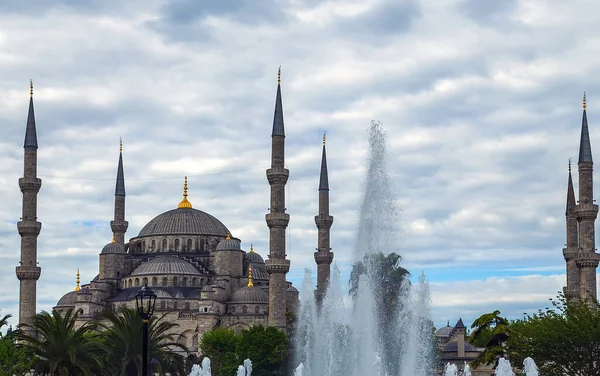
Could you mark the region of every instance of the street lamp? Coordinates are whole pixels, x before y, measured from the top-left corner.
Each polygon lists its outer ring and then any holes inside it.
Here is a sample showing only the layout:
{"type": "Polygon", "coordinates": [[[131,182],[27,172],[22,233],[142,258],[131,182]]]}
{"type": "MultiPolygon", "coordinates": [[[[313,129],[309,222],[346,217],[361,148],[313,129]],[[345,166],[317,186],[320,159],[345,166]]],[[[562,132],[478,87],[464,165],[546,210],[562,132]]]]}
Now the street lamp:
{"type": "Polygon", "coordinates": [[[136,305],[137,311],[143,321],[143,348],[142,371],[142,376],[148,376],[148,331],[149,321],[154,311],[156,299],[156,295],[153,290],[147,287],[146,283],[136,295],[136,305]]]}

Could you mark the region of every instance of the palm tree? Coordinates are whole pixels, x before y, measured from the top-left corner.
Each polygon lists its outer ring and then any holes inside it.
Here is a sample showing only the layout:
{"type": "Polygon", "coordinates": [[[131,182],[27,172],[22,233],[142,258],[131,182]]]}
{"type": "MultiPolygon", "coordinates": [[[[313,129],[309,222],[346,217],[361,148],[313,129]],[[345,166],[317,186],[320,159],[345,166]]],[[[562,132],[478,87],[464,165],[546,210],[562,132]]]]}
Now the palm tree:
{"type": "MultiPolygon", "coordinates": [[[[104,330],[102,335],[108,367],[113,375],[126,376],[136,376],[141,373],[143,340],[142,338],[143,322],[136,310],[123,308],[116,312],[106,312],[102,314],[104,320],[98,323],[104,330]]],[[[187,354],[188,350],[185,346],[173,340],[172,330],[179,325],[165,320],[166,313],[159,317],[154,316],[150,319],[148,337],[148,359],[155,358],[158,362],[158,372],[161,376],[168,372],[173,376],[186,376],[185,365],[185,357],[176,351],[187,354]]]]}
{"type": "Polygon", "coordinates": [[[379,347],[379,353],[382,359],[382,365],[389,375],[399,368],[399,354],[402,339],[395,338],[396,333],[388,328],[395,326],[401,309],[401,297],[409,286],[410,271],[400,266],[401,256],[395,252],[385,255],[381,252],[365,255],[363,261],[354,264],[350,276],[350,287],[349,294],[356,299],[359,287],[359,280],[362,275],[367,275],[370,280],[373,295],[378,303],[375,305],[377,333],[380,340],[379,347]]]}
{"type": "Polygon", "coordinates": [[[485,345],[485,350],[471,363],[474,367],[482,364],[490,364],[495,361],[498,357],[504,356],[504,344],[510,336],[511,329],[509,321],[505,318],[500,316],[500,311],[496,310],[492,312],[484,314],[475,320],[471,326],[472,329],[475,328],[469,338],[469,342],[477,341],[480,337],[489,336],[489,339],[485,345]],[[491,336],[489,333],[491,330],[491,336]]]}
{"type": "Polygon", "coordinates": [[[100,344],[94,331],[95,327],[88,322],[75,330],[77,316],[71,308],[63,315],[57,311],[50,313],[43,311],[35,315],[32,324],[20,324],[18,336],[21,342],[27,352],[34,356],[34,369],[39,373],[52,376],[93,376],[103,374],[102,361],[100,350],[100,344]]]}
{"type": "Polygon", "coordinates": [[[13,316],[10,314],[8,314],[6,315],[0,319],[0,330],[5,326],[8,324],[8,320],[13,316]]]}

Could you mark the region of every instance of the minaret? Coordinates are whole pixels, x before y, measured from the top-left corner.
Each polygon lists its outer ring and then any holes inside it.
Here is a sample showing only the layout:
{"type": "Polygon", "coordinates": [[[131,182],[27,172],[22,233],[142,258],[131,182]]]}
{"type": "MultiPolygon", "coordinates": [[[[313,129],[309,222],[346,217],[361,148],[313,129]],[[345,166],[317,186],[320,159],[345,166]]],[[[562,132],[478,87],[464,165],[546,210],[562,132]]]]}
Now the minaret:
{"type": "Polygon", "coordinates": [[[116,181],[115,194],[114,215],[114,219],[110,223],[114,238],[118,244],[125,245],[125,233],[128,227],[128,223],[125,219],[125,199],[126,195],[125,190],[123,166],[122,151],[122,140],[120,140],[120,149],[117,173],[116,181]]]}
{"type": "Polygon", "coordinates": [[[21,248],[20,265],[16,267],[16,275],[20,282],[19,311],[19,324],[31,324],[36,313],[36,285],[41,273],[41,268],[37,266],[37,238],[41,230],[42,225],[37,220],[37,195],[41,187],[41,180],[37,176],[37,152],[38,146],[33,101],[33,85],[30,80],[30,98],[24,145],[24,175],[19,180],[19,185],[23,195],[21,220],[17,224],[18,231],[21,237],[21,248]]]}
{"type": "Polygon", "coordinates": [[[329,216],[329,191],[328,176],[326,156],[326,136],[323,134],[323,143],[322,156],[319,186],[319,214],[315,217],[315,221],[318,231],[318,246],[317,250],[314,254],[315,261],[317,265],[317,287],[316,296],[318,303],[324,298],[330,277],[330,268],[334,255],[330,247],[330,231],[333,221],[333,216],[329,216]]]}
{"type": "Polygon", "coordinates": [[[579,223],[579,230],[578,234],[579,244],[579,252],[576,259],[576,264],[579,270],[579,298],[583,300],[590,298],[596,299],[596,271],[599,261],[599,255],[595,253],[595,235],[594,226],[598,211],[598,205],[594,204],[593,191],[593,163],[586,111],[586,97],[584,93],[583,104],[583,114],[578,165],[579,175],[579,202],[575,210],[579,223]]]}
{"type": "Polygon", "coordinates": [[[578,224],[577,215],[575,211],[576,206],[576,202],[573,185],[571,169],[571,161],[569,158],[568,173],[568,182],[566,208],[565,214],[566,218],[566,246],[563,250],[563,254],[566,262],[567,284],[565,288],[563,288],[563,293],[568,300],[576,299],[579,295],[579,271],[575,261],[578,253],[578,224]]]}
{"type": "Polygon", "coordinates": [[[271,168],[267,169],[266,173],[270,186],[270,211],[266,216],[266,223],[270,230],[270,236],[269,259],[265,261],[266,269],[269,274],[269,310],[268,325],[286,331],[286,294],[287,288],[286,275],[290,267],[290,261],[286,259],[286,231],[289,221],[289,216],[285,211],[285,188],[289,175],[289,170],[284,167],[285,147],[285,137],[280,80],[281,74],[279,68],[278,75],[278,81],[272,133],[272,153],[271,168]]]}

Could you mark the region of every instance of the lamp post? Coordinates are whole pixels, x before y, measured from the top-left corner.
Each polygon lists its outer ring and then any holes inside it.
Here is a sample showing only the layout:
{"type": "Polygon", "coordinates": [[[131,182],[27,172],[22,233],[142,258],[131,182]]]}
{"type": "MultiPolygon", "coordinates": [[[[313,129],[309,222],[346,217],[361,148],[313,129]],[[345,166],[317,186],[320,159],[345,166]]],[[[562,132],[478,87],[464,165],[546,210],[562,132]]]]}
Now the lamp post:
{"type": "Polygon", "coordinates": [[[147,287],[146,283],[136,295],[136,305],[137,311],[143,321],[143,341],[142,376],[148,376],[148,331],[149,321],[154,311],[156,299],[156,295],[153,290],[147,287]]]}

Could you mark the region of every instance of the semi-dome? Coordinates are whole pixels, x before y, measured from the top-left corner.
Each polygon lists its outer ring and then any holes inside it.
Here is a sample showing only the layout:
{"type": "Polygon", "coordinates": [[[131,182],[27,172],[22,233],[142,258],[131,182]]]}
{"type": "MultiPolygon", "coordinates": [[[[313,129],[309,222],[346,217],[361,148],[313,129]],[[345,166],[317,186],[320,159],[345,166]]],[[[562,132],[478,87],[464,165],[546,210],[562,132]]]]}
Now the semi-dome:
{"type": "Polygon", "coordinates": [[[258,253],[254,252],[253,246],[251,244],[251,248],[249,252],[247,254],[246,252],[245,258],[251,263],[255,263],[264,264],[264,260],[263,259],[258,253]]]}
{"type": "Polygon", "coordinates": [[[225,225],[216,218],[209,214],[199,210],[187,207],[181,207],[163,213],[157,216],[145,225],[139,233],[137,237],[164,235],[207,235],[226,236],[229,232],[225,225]]]}
{"type": "Polygon", "coordinates": [[[234,292],[230,300],[231,303],[268,303],[268,295],[260,287],[252,286],[247,286],[234,292]]]}
{"type": "Polygon", "coordinates": [[[160,256],[141,264],[131,274],[131,276],[137,276],[157,274],[175,274],[202,275],[191,263],[179,258],[170,256],[160,256]]]}
{"type": "Polygon", "coordinates": [[[77,292],[75,291],[70,291],[61,297],[58,302],[56,306],[58,307],[63,306],[74,306],[76,302],[77,298],[77,292]]]}
{"type": "Polygon", "coordinates": [[[241,250],[241,244],[240,240],[231,238],[229,234],[227,234],[227,237],[219,242],[216,247],[215,249],[218,250],[241,250]]]}
{"type": "Polygon", "coordinates": [[[106,244],[103,248],[101,252],[102,254],[109,253],[125,253],[125,250],[123,246],[115,241],[114,240],[110,243],[106,244]]]}

